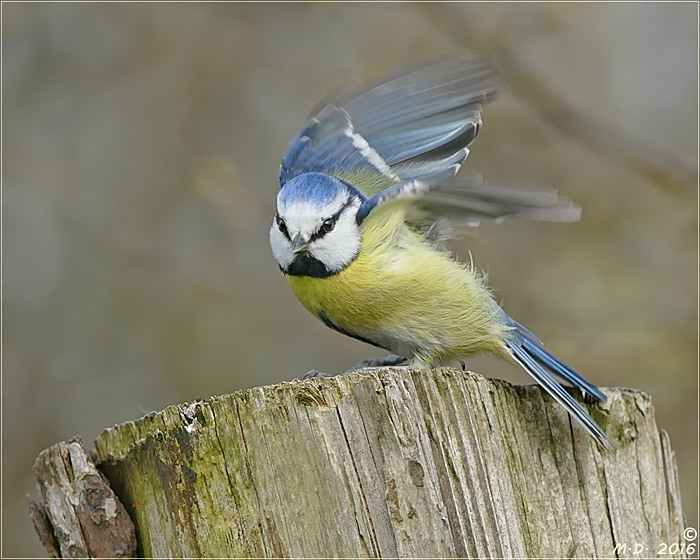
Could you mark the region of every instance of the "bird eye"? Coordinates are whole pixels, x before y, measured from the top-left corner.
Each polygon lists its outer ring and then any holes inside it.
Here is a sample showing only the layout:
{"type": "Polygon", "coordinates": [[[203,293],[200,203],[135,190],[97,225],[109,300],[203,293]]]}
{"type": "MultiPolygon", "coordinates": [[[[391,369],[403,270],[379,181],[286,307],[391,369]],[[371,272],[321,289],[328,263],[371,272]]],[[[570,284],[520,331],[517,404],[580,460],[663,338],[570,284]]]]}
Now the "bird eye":
{"type": "Polygon", "coordinates": [[[327,218],[329,219],[325,219],[321,227],[321,232],[325,233],[324,234],[328,233],[333,230],[336,224],[336,220],[333,218],[327,218]]]}
{"type": "Polygon", "coordinates": [[[277,214],[275,218],[278,228],[283,235],[287,237],[289,237],[287,227],[285,221],[277,214]]]}

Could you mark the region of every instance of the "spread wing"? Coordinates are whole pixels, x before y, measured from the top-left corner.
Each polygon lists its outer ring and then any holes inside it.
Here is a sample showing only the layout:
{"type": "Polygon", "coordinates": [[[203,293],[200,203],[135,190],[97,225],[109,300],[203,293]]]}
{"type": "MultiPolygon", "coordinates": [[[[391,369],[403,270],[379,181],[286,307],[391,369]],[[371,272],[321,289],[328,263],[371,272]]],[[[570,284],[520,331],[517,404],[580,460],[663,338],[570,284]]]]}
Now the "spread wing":
{"type": "Polygon", "coordinates": [[[568,200],[560,198],[555,191],[528,190],[507,185],[486,184],[478,177],[444,179],[434,178],[413,179],[388,188],[365,201],[358,210],[357,220],[360,224],[370,213],[386,210],[397,204],[405,205],[408,223],[420,227],[428,227],[445,219],[456,225],[476,226],[483,222],[499,221],[512,217],[543,221],[570,222],[580,219],[580,207],[568,200]]]}
{"type": "Polygon", "coordinates": [[[421,176],[453,176],[468,154],[467,146],[476,138],[481,124],[481,103],[495,97],[498,83],[497,76],[492,67],[483,61],[467,55],[453,55],[403,69],[330,100],[315,111],[305,127],[292,142],[282,162],[280,174],[281,186],[297,175],[308,172],[323,172],[348,180],[370,197],[395,184],[421,176]]]}

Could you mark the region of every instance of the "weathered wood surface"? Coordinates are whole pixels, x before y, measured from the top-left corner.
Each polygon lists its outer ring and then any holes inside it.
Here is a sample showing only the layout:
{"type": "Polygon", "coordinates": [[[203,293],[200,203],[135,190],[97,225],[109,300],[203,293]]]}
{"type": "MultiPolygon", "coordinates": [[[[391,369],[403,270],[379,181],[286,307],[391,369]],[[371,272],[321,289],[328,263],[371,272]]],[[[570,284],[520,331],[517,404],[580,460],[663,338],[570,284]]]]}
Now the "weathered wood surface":
{"type": "Polygon", "coordinates": [[[28,497],[30,514],[36,530],[48,554],[55,558],[88,558],[93,557],[132,558],[136,552],[136,540],[134,526],[120,501],[114,494],[104,476],[97,468],[79,438],[66,442],[61,442],[41,452],[34,465],[34,473],[38,483],[39,499],[28,497]]]}
{"type": "Polygon", "coordinates": [[[104,431],[96,442],[96,458],[136,523],[140,556],[364,557],[633,557],[632,545],[644,545],[645,555],[656,556],[660,546],[683,543],[683,522],[674,456],[666,433],[657,428],[649,397],[634,390],[607,389],[608,404],[591,407],[591,412],[617,447],[611,453],[601,449],[538,387],[520,387],[455,370],[444,369],[427,372],[392,370],[284,383],[179,406],[104,431]]]}

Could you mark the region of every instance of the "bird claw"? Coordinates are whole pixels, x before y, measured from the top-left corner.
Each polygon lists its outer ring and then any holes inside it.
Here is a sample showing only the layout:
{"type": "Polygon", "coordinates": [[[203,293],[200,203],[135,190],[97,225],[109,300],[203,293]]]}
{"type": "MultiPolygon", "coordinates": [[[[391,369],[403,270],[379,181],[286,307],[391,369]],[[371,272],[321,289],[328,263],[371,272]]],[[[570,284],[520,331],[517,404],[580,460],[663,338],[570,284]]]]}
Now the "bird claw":
{"type": "MultiPolygon", "coordinates": [[[[365,359],[357,365],[338,375],[344,375],[369,369],[376,368],[397,366],[407,361],[404,357],[396,355],[382,357],[365,359]]],[[[336,375],[322,372],[315,369],[311,369],[301,377],[304,379],[308,379],[332,377],[336,375]]]]}
{"type": "Polygon", "coordinates": [[[315,369],[311,369],[302,376],[302,379],[306,380],[307,379],[321,378],[332,377],[333,375],[334,374],[325,373],[315,369]]]}

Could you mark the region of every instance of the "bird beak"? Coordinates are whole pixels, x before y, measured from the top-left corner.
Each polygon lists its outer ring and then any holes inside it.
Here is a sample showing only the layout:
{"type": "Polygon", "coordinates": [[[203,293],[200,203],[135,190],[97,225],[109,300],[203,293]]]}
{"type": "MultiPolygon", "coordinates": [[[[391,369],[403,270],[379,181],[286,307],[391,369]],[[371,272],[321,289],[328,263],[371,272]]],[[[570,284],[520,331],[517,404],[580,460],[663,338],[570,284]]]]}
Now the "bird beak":
{"type": "Polygon", "coordinates": [[[292,240],[292,249],[295,254],[307,248],[309,244],[309,240],[300,234],[296,234],[292,240]]]}

